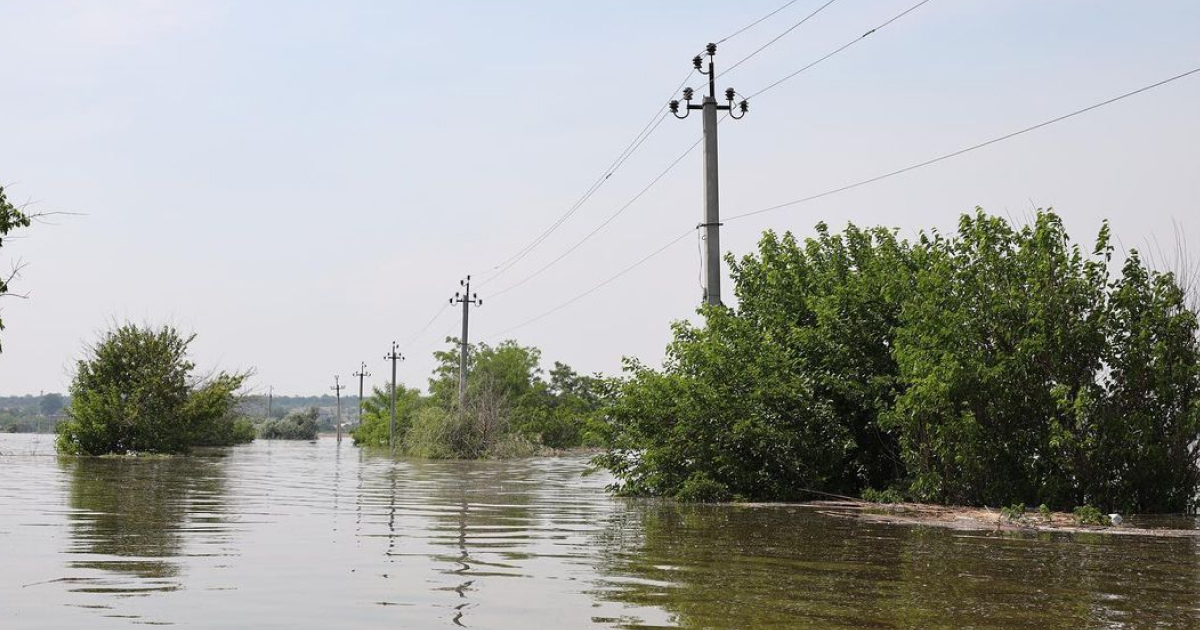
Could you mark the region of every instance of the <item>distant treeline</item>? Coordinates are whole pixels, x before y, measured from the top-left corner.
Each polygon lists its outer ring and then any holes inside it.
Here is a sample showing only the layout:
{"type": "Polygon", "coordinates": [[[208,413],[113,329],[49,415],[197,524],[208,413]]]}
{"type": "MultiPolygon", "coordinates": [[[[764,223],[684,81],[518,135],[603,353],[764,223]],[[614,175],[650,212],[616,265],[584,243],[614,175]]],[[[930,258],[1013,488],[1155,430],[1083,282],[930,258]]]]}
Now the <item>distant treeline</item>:
{"type": "Polygon", "coordinates": [[[664,368],[656,371],[631,360],[608,415],[613,433],[610,450],[597,460],[615,473],[621,493],[697,499],[797,500],[813,498],[812,490],[853,495],[875,492],[928,501],[996,506],[1022,503],[1063,509],[1090,504],[1109,510],[1173,513],[1195,509],[1200,474],[1200,360],[1196,312],[1188,305],[1187,279],[1151,268],[1136,251],[1116,262],[1107,224],[1089,250],[1072,243],[1057,214],[1041,211],[1025,226],[979,212],[961,217],[956,233],[924,232],[913,241],[899,239],[893,229],[849,227],[838,235],[819,224],[816,236],[801,243],[790,234],[765,233],[755,254],[729,259],[738,306],[703,308],[704,326],[676,323],[664,368]]]}
{"type": "Polygon", "coordinates": [[[43,432],[52,431],[58,419],[62,417],[63,409],[70,400],[58,392],[35,396],[29,395],[0,397],[0,432],[43,432]]]}

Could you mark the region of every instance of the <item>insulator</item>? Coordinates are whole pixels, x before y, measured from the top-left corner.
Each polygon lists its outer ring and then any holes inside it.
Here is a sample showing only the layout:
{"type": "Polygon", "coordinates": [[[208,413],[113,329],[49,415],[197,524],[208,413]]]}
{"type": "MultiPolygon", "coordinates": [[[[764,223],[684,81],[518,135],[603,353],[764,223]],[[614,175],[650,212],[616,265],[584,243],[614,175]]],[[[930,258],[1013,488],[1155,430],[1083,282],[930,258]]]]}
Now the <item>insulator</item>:
{"type": "Polygon", "coordinates": [[[694,67],[698,70],[702,68],[703,59],[698,55],[693,58],[693,63],[694,67]]]}
{"type": "Polygon", "coordinates": [[[679,100],[672,100],[669,104],[669,108],[672,113],[677,113],[679,108],[679,100]]]}
{"type": "Polygon", "coordinates": [[[710,56],[715,55],[716,49],[717,48],[715,43],[709,43],[706,47],[706,51],[710,56]]]}
{"type": "Polygon", "coordinates": [[[740,110],[744,113],[748,111],[748,102],[747,100],[743,100],[739,105],[740,110]]]}
{"type": "Polygon", "coordinates": [[[734,100],[735,92],[734,88],[728,88],[725,93],[727,100],[731,102],[734,100]]]}
{"type": "Polygon", "coordinates": [[[684,99],[687,101],[691,101],[693,97],[694,93],[693,89],[689,87],[686,87],[683,92],[684,99]]]}

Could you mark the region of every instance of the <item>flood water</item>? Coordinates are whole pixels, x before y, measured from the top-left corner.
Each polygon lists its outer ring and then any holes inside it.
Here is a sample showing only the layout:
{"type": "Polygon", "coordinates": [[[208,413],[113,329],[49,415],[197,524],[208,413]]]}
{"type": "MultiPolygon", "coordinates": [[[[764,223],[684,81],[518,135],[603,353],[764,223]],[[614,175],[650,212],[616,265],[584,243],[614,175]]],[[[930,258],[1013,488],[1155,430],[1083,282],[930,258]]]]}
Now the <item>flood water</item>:
{"type": "Polygon", "coordinates": [[[827,517],[803,507],[690,506],[609,498],[605,493],[606,475],[585,475],[586,459],[563,458],[492,462],[393,461],[326,438],[316,443],[259,442],[201,457],[124,459],[55,457],[50,436],[1,436],[0,443],[0,628],[115,628],[146,624],[217,628],[707,628],[1200,628],[1200,551],[1195,540],[1104,535],[1006,535],[865,523],[827,517]]]}

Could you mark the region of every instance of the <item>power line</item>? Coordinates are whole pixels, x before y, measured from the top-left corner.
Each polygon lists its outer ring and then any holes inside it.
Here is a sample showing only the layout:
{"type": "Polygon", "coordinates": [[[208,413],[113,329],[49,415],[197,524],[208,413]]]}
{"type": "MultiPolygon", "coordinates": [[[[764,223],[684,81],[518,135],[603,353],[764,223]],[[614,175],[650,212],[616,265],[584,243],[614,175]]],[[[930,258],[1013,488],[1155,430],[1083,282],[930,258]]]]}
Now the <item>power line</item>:
{"type": "MultiPolygon", "coordinates": [[[[652,117],[620,154],[582,196],[560,217],[537,237],[515,254],[493,268],[493,273],[487,278],[479,282],[480,286],[486,285],[519,262],[546,239],[584,205],[638,149],[654,132],[666,117],[666,106],[664,105],[657,109],[652,117]]],[[[672,93],[672,96],[680,90],[692,76],[695,70],[690,70],[672,93]]]]}
{"type": "Polygon", "coordinates": [[[799,0],[789,0],[789,1],[767,14],[744,27],[725,37],[718,40],[716,43],[720,44],[733,38],[752,28],[794,4],[799,0]]]}
{"type": "Polygon", "coordinates": [[[494,339],[536,322],[558,311],[563,309],[597,291],[627,274],[660,254],[690,235],[693,229],[689,229],[648,255],[619,272],[589,289],[533,318],[492,335],[489,339],[494,339]]]}
{"type": "MultiPolygon", "coordinates": [[[[531,242],[504,261],[493,267],[491,275],[478,283],[483,287],[518,263],[562,225],[588,201],[595,193],[637,150],[656,129],[665,117],[665,108],[659,108],[646,124],[613,162],[576,202],[567,211],[531,242]]],[[[716,43],[722,43],[737,36],[754,27],[794,4],[798,0],[789,1],[744,27],[721,39],[716,43]]],[[[738,62],[735,66],[749,59],[807,21],[836,0],[828,0],[825,4],[780,35],[738,62]]],[[[671,94],[672,96],[681,90],[693,75],[694,70],[688,73],[671,94]]]]}
{"type": "Polygon", "coordinates": [[[544,265],[531,274],[519,281],[493,294],[493,299],[509,292],[521,286],[540,275],[575,251],[623,213],[670,172],[702,142],[703,138],[699,138],[690,147],[681,154],[632,198],[590,232],[557,257],[544,265]]]}
{"type": "MultiPolygon", "coordinates": [[[[843,192],[927,166],[1024,134],[1108,105],[1130,97],[1187,77],[1200,72],[1200,66],[1166,79],[1058,117],[945,155],[878,176],[807,197],[726,218],[726,222],[742,219],[843,192]]],[[[536,322],[571,305],[617,280],[660,254],[689,235],[690,230],[676,237],[648,255],[604,281],[537,316],[492,336],[493,339],[536,322]]]]}
{"type": "Polygon", "coordinates": [[[869,36],[886,27],[929,2],[931,0],[922,0],[881,24],[816,60],[747,97],[746,101],[752,99],[770,90],[838,54],[869,36]]]}
{"type": "Polygon", "coordinates": [[[449,304],[443,303],[439,310],[429,319],[427,323],[404,341],[402,345],[405,347],[409,346],[433,325],[450,306],[449,304]]]}
{"type": "Polygon", "coordinates": [[[728,217],[724,220],[729,222],[803,203],[863,186],[947,160],[1042,128],[1145,92],[1200,72],[1200,66],[1188,71],[1069,113],[959,150],[877,176],[807,197],[728,217]]]}
{"type": "Polygon", "coordinates": [[[731,65],[717,75],[717,77],[725,75],[752,58],[810,20],[837,0],[827,0],[826,2],[793,25],[746,56],[731,65]]]}

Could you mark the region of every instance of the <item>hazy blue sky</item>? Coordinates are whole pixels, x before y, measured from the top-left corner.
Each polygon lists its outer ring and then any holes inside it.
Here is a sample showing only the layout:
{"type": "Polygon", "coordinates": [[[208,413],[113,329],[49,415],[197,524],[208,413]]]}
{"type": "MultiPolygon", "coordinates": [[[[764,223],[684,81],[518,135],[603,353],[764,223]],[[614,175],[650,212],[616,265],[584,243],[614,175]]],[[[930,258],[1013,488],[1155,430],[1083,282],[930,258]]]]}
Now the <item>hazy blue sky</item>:
{"type": "MultiPolygon", "coordinates": [[[[79,212],[4,245],[0,264],[29,263],[15,289],[30,300],[4,299],[0,395],[64,390],[83,345],[115,320],[171,324],[199,334],[194,348],[201,367],[256,368],[255,388],[316,394],[366,360],[377,384],[388,370],[382,358],[392,340],[407,341],[445,302],[466,272],[483,276],[571,206],[683,79],[693,54],[781,4],[782,0],[743,2],[351,2],[31,1],[0,4],[0,179],[14,201],[36,200],[35,209],[79,212]]],[[[1200,65],[1200,4],[1194,1],[934,0],[893,25],[752,102],[748,118],[721,125],[722,209],[727,216],[834,188],[1029,125],[1200,65]]],[[[1172,221],[1180,221],[1195,251],[1200,238],[1200,75],[957,160],[725,227],[724,248],[744,254],[766,227],[809,235],[815,222],[891,225],[908,234],[929,226],[947,227],[973,206],[1020,216],[1034,206],[1055,206],[1079,240],[1091,240],[1105,217],[1125,247],[1172,241],[1172,221]]],[[[512,292],[491,297],[563,251],[631,198],[700,135],[700,120],[668,120],[566,225],[519,265],[477,291],[486,302],[472,317],[472,338],[486,340],[596,284],[697,223],[701,210],[700,153],[691,155],[599,235],[549,271],[512,292]]],[[[691,317],[699,299],[697,242],[690,237],[628,276],[512,336],[584,371],[614,371],[624,355],[659,361],[673,319],[691,317]]],[[[912,5],[915,0],[841,0],[718,82],[749,95],[912,5]]],[[[803,0],[721,46],[717,63],[727,65],[778,34],[821,3],[803,0]]],[[[403,347],[402,380],[423,386],[437,341],[457,328],[457,312],[446,310],[426,334],[403,347]]]]}

